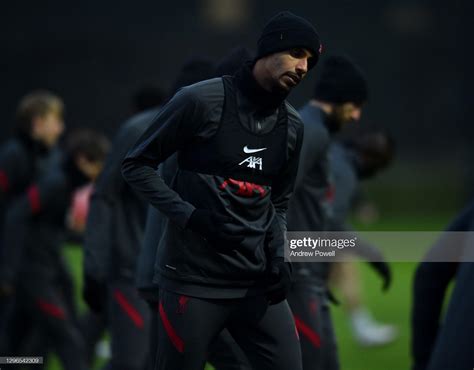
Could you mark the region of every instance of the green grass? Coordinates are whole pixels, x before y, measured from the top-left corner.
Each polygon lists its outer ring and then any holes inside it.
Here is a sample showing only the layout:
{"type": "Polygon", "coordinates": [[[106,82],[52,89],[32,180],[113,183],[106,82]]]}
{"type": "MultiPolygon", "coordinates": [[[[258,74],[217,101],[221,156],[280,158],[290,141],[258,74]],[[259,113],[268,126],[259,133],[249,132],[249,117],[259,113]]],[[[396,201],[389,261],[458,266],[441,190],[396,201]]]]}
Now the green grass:
{"type": "MultiPolygon", "coordinates": [[[[341,370],[378,370],[382,368],[386,370],[401,370],[410,368],[410,358],[409,345],[410,341],[409,320],[411,301],[411,293],[412,279],[416,263],[392,263],[394,280],[390,292],[382,293],[380,289],[380,280],[366,263],[359,263],[364,289],[364,301],[379,321],[393,324],[397,326],[400,335],[395,342],[384,347],[374,348],[364,348],[359,346],[353,338],[349,329],[349,323],[346,316],[341,307],[332,306],[332,310],[341,361],[341,370]]],[[[443,215],[425,217],[401,218],[393,217],[369,226],[365,225],[357,225],[357,229],[362,229],[367,231],[378,230],[382,231],[395,230],[440,230],[449,221],[450,215],[443,215]]],[[[80,279],[82,258],[80,247],[67,247],[65,251],[75,277],[79,285],[80,279]]],[[[54,355],[47,366],[47,370],[58,370],[62,368],[54,355]]],[[[79,308],[84,309],[84,305],[77,292],[79,308]]],[[[212,370],[212,366],[205,369],[212,370]]]]}
{"type": "Polygon", "coordinates": [[[370,269],[366,264],[360,264],[361,275],[364,288],[364,300],[376,318],[380,321],[396,325],[400,334],[399,338],[393,343],[384,347],[376,348],[364,348],[357,344],[350,333],[348,320],[342,308],[333,306],[332,310],[341,361],[341,369],[346,370],[374,370],[382,368],[386,370],[392,370],[409,369],[409,315],[411,303],[410,289],[415,263],[397,263],[392,264],[394,279],[391,289],[386,293],[382,293],[380,289],[380,280],[370,269]]]}

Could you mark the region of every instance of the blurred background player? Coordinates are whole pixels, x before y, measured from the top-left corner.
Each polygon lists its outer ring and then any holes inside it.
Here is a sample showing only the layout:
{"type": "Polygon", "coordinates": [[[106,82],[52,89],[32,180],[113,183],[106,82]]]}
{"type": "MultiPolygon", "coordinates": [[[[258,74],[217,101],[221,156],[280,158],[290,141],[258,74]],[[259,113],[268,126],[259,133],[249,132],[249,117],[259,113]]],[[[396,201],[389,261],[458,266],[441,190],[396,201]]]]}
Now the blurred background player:
{"type": "Polygon", "coordinates": [[[2,270],[7,272],[4,278],[15,289],[17,304],[26,310],[33,322],[38,326],[49,345],[58,355],[65,369],[86,369],[84,345],[77,323],[75,308],[72,304],[73,300],[63,288],[63,282],[65,269],[62,253],[62,246],[64,242],[66,213],[70,206],[74,191],[88,182],[94,181],[100,172],[108,149],[108,142],[105,137],[92,131],[84,130],[70,135],[67,141],[64,158],[58,166],[53,166],[32,185],[29,190],[12,204],[6,216],[4,237],[7,262],[2,264],[2,270]]]}
{"type": "Polygon", "coordinates": [[[474,362],[471,335],[474,330],[474,321],[471,316],[474,309],[474,298],[472,284],[474,277],[474,264],[470,262],[459,263],[454,261],[473,261],[472,250],[473,243],[472,232],[474,228],[474,203],[472,200],[452,221],[438,240],[428,252],[424,261],[418,265],[415,273],[413,285],[413,304],[411,312],[411,342],[412,370],[433,370],[470,368],[474,362]],[[449,293],[449,286],[454,280],[455,284],[444,317],[442,316],[444,302],[449,293]],[[449,261],[454,262],[430,262],[431,255],[437,255],[436,260],[449,261]]]}
{"type": "MultiPolygon", "coordinates": [[[[15,130],[13,136],[0,147],[0,263],[8,264],[2,247],[3,241],[4,218],[8,209],[15,199],[24,193],[28,186],[42,174],[59,157],[55,147],[64,129],[63,117],[64,113],[64,104],[61,98],[51,92],[44,90],[38,90],[30,93],[23,97],[17,107],[15,130]]],[[[24,313],[21,306],[13,307],[12,301],[14,289],[8,282],[7,271],[0,271],[0,349],[1,353],[15,354],[21,352],[21,344],[19,339],[34,331],[29,320],[29,315],[24,313]]]]}
{"type": "MultiPolygon", "coordinates": [[[[147,204],[124,180],[121,174],[121,164],[128,150],[149,127],[158,113],[164,100],[162,95],[150,94],[150,90],[142,90],[136,97],[136,106],[146,110],[134,115],[123,124],[116,136],[102,173],[95,185],[86,231],[84,269],[85,280],[84,289],[84,297],[90,308],[104,317],[105,325],[109,331],[111,342],[111,359],[108,368],[113,369],[142,370],[149,364],[150,318],[150,310],[146,302],[139,296],[135,284],[137,257],[142,243],[147,210],[147,204]]],[[[208,59],[200,58],[188,63],[184,66],[177,82],[177,86],[194,82],[192,74],[199,73],[203,79],[211,78],[215,68],[208,59]]],[[[86,328],[88,343],[93,343],[103,328],[99,325],[95,327],[86,328]]],[[[178,88],[174,86],[173,91],[178,88]]]]}
{"type": "MultiPolygon", "coordinates": [[[[330,200],[332,211],[328,220],[328,230],[335,231],[350,231],[351,227],[348,223],[349,213],[358,193],[360,180],[364,180],[370,178],[389,165],[393,158],[394,146],[390,137],[385,132],[367,132],[354,134],[349,140],[342,141],[337,139],[332,141],[329,151],[329,157],[331,176],[331,189],[328,193],[330,200]]],[[[377,323],[373,318],[368,309],[362,304],[360,275],[355,262],[332,263],[331,270],[331,283],[338,289],[342,296],[342,302],[349,317],[352,331],[357,341],[364,346],[371,346],[387,344],[395,339],[396,332],[394,327],[377,323]]],[[[375,248],[359,238],[357,249],[355,252],[369,260],[371,265],[384,281],[384,290],[388,289],[391,279],[391,272],[382,255],[375,248]]]]}
{"type": "MultiPolygon", "coordinates": [[[[323,231],[329,229],[328,221],[331,216],[331,207],[327,194],[330,190],[331,178],[329,155],[331,137],[344,126],[360,119],[363,104],[368,98],[368,89],[366,79],[358,66],[346,56],[330,56],[323,60],[319,69],[312,99],[299,111],[305,127],[305,131],[294,192],[290,202],[288,213],[288,231],[323,231]]],[[[337,349],[327,298],[330,263],[294,263],[295,280],[288,298],[300,337],[304,370],[321,369],[334,370],[339,368],[337,349]]]]}
{"type": "Polygon", "coordinates": [[[141,136],[158,112],[164,98],[162,93],[156,88],[147,87],[139,90],[133,97],[133,106],[135,114],[122,125],[116,135],[102,172],[94,185],[91,198],[84,241],[84,275],[83,296],[89,307],[95,315],[91,314],[82,320],[82,330],[86,339],[88,363],[92,362],[94,345],[102,336],[105,329],[109,329],[110,339],[110,369],[129,369],[140,370],[145,368],[148,354],[149,324],[149,313],[145,303],[139,298],[134,285],[136,255],[141,243],[147,206],[123,180],[120,171],[121,162],[132,144],[141,136]]]}

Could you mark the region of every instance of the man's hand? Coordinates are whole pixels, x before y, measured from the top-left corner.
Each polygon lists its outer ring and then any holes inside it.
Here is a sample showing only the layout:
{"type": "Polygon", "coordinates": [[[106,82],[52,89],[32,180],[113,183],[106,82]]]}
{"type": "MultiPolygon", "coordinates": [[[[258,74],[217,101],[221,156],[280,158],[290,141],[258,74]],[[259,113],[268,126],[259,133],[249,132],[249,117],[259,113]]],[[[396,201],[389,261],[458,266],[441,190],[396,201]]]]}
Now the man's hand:
{"type": "Polygon", "coordinates": [[[196,209],[191,215],[188,221],[187,228],[190,230],[199,234],[209,241],[219,245],[223,245],[223,249],[228,245],[235,245],[240,243],[244,240],[243,236],[233,234],[230,226],[234,220],[231,217],[220,215],[205,209],[196,209]]]}
{"type": "Polygon", "coordinates": [[[391,269],[387,262],[370,262],[370,265],[381,278],[383,282],[382,289],[384,292],[388,290],[391,284],[392,278],[391,269]]]}
{"type": "Polygon", "coordinates": [[[102,312],[105,304],[107,291],[105,284],[91,277],[86,275],[84,282],[83,297],[85,301],[89,307],[93,312],[98,313],[102,312]]]}
{"type": "Polygon", "coordinates": [[[284,300],[287,296],[290,290],[292,282],[291,276],[292,274],[291,264],[287,262],[286,263],[282,257],[277,257],[270,261],[269,270],[268,282],[269,284],[266,291],[266,295],[268,300],[271,305],[279,303],[284,300]]]}

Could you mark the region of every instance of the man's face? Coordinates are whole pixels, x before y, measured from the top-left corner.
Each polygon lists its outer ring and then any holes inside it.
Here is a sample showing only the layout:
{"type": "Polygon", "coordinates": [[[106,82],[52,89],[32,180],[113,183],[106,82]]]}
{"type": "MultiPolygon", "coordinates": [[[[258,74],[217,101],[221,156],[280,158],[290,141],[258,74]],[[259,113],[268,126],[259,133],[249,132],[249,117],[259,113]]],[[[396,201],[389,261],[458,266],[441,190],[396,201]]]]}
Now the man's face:
{"type": "Polygon", "coordinates": [[[288,92],[293,88],[298,85],[308,72],[308,62],[313,56],[311,52],[303,48],[293,48],[293,49],[269,55],[265,59],[264,63],[267,81],[268,85],[272,87],[272,91],[288,92]]]}
{"type": "Polygon", "coordinates": [[[43,116],[39,116],[34,118],[32,124],[32,135],[34,139],[39,141],[48,147],[53,147],[57,142],[64,130],[64,123],[62,119],[58,114],[54,112],[50,112],[43,116]]]}
{"type": "Polygon", "coordinates": [[[328,116],[328,120],[330,123],[331,131],[338,131],[343,128],[346,124],[359,121],[361,117],[362,111],[362,107],[350,102],[341,104],[335,105],[332,111],[328,116]]]}

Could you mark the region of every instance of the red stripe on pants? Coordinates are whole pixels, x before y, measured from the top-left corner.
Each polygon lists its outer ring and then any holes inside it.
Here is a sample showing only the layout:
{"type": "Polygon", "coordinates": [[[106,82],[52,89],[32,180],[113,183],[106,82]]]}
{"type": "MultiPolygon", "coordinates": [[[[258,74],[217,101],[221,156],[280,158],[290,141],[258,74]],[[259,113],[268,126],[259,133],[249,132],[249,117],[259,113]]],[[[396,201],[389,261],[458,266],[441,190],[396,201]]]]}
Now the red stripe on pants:
{"type": "Polygon", "coordinates": [[[29,201],[31,207],[32,213],[37,213],[40,211],[41,207],[39,192],[37,185],[33,185],[28,189],[27,194],[29,201]]]}
{"type": "Polygon", "coordinates": [[[172,326],[168,318],[163,306],[162,302],[160,302],[159,305],[159,314],[166,332],[171,341],[174,346],[178,351],[178,352],[183,353],[184,351],[184,343],[183,341],[178,335],[172,326]]]}
{"type": "Polygon", "coordinates": [[[311,342],[314,347],[319,348],[321,345],[321,343],[319,335],[306,324],[296,316],[294,316],[296,327],[299,333],[305,337],[311,342]]]}
{"type": "Polygon", "coordinates": [[[43,300],[41,298],[37,300],[37,303],[41,311],[42,311],[48,315],[57,318],[63,321],[66,317],[64,310],[60,307],[56,305],[43,300]]]}
{"type": "Polygon", "coordinates": [[[9,182],[8,177],[5,172],[0,170],[0,187],[5,193],[8,191],[9,187],[9,182]]]}
{"type": "Polygon", "coordinates": [[[115,289],[114,294],[114,296],[117,301],[126,314],[127,314],[134,324],[141,330],[144,326],[144,321],[141,315],[132,305],[121,291],[117,289],[115,289]]]}

